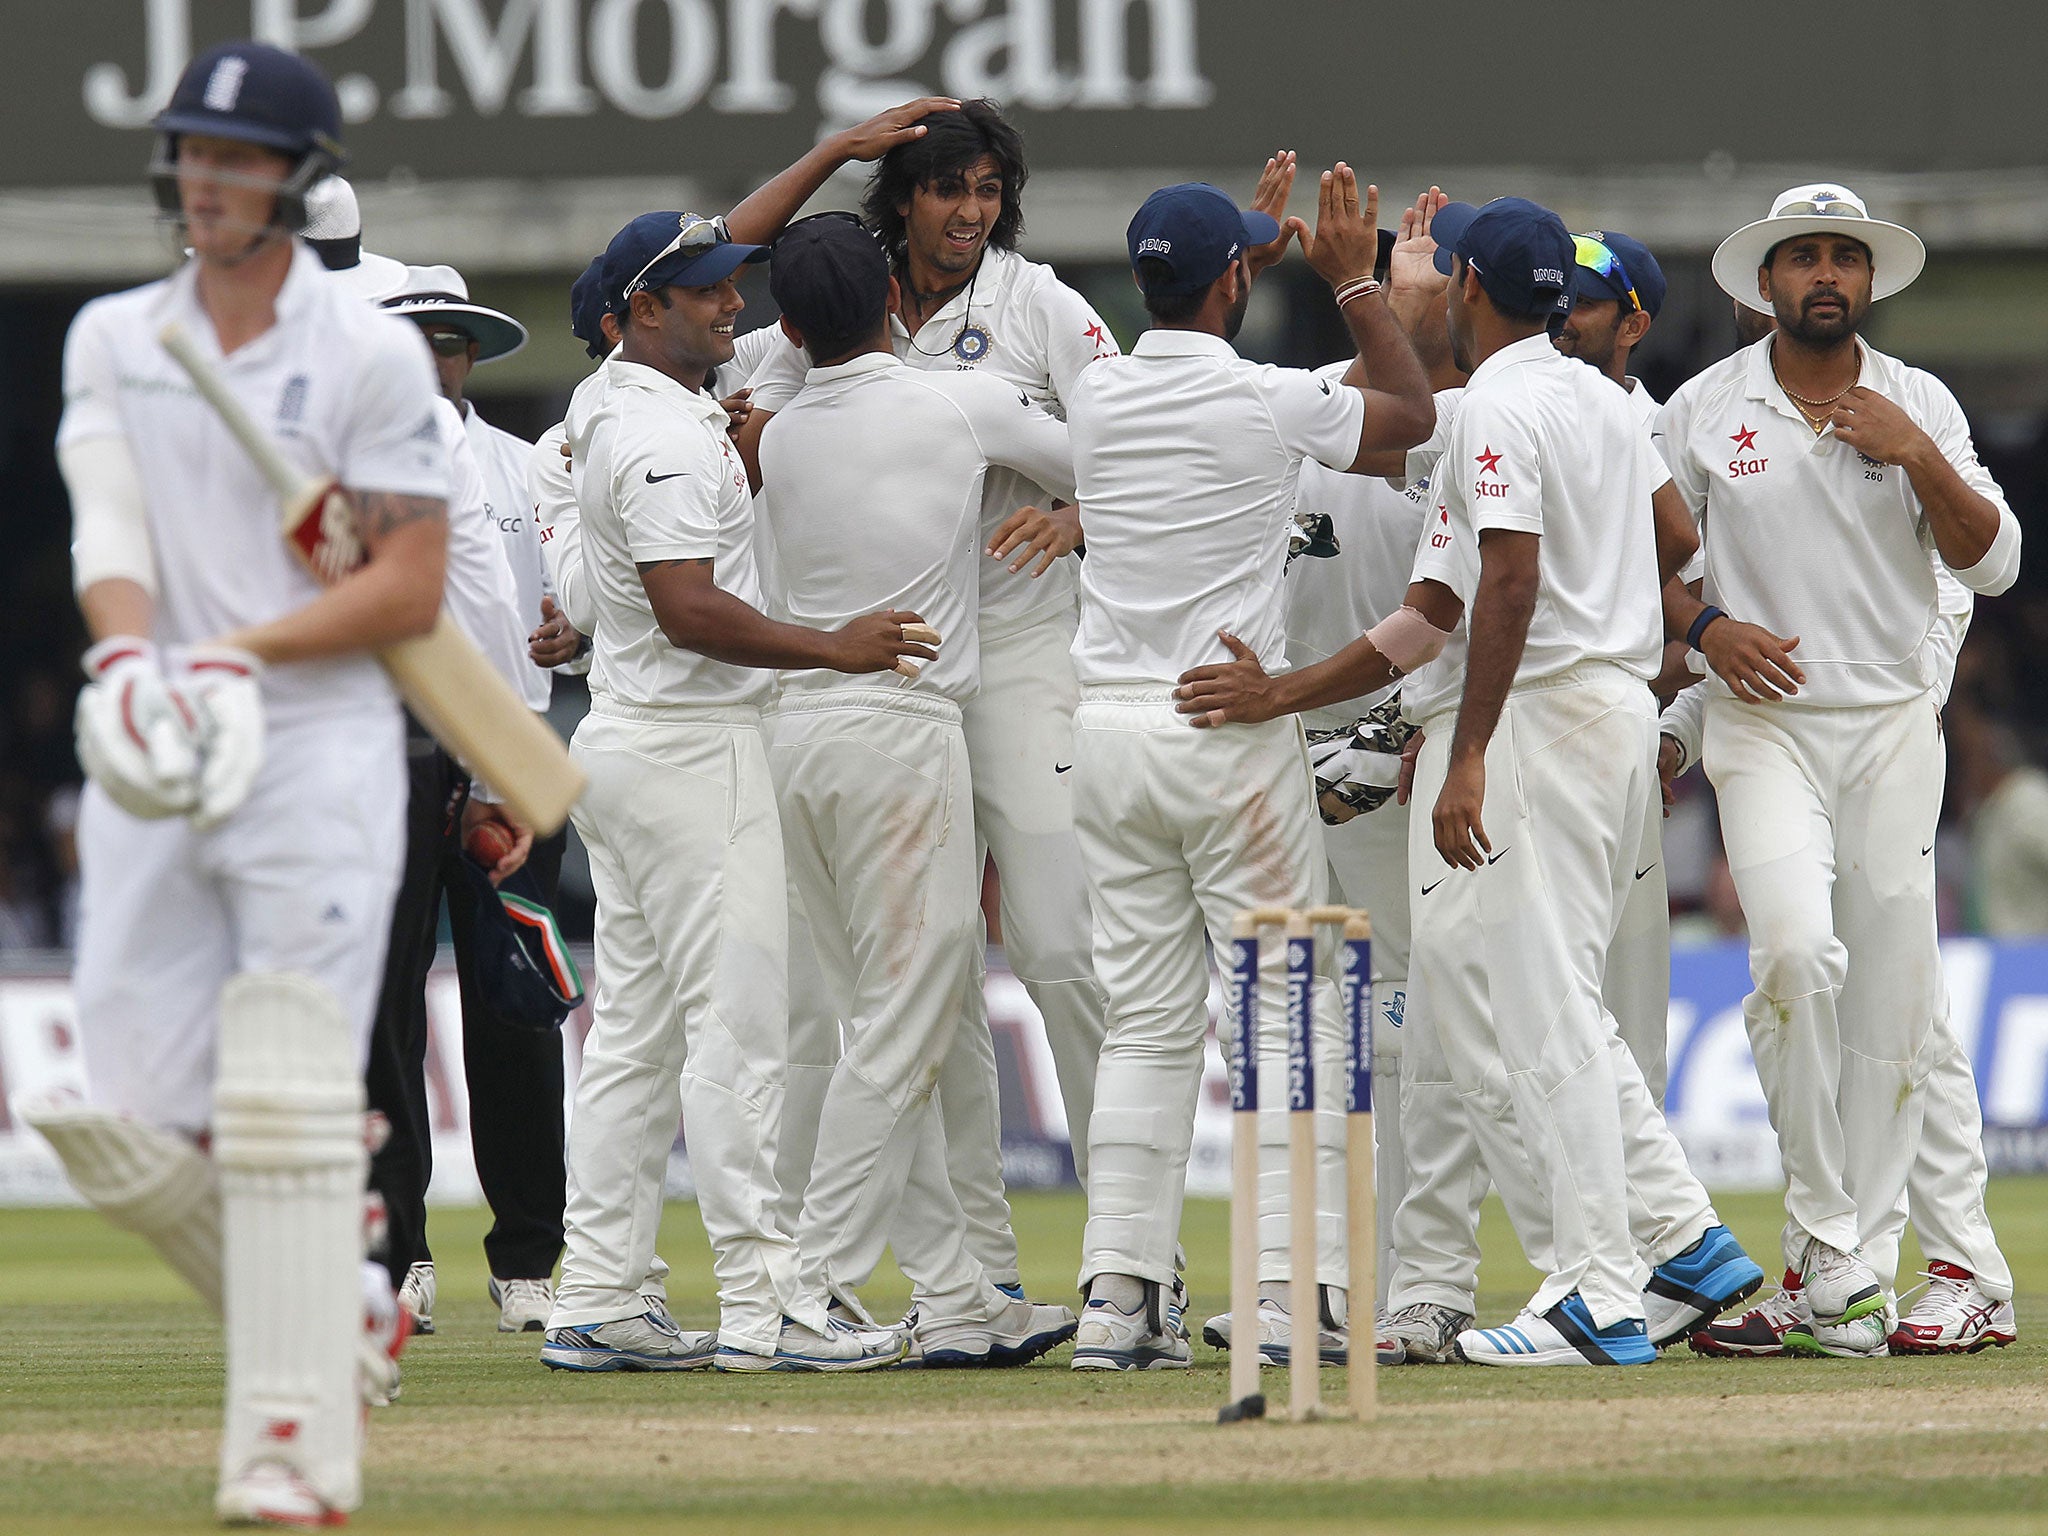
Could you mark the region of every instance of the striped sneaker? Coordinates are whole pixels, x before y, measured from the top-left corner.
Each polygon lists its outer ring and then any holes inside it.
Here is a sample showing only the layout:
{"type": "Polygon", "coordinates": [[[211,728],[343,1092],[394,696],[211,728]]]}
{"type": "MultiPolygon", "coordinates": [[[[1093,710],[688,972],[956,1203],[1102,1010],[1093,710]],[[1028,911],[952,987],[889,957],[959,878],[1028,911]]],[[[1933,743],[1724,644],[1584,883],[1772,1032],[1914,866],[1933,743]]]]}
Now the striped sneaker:
{"type": "Polygon", "coordinates": [[[1647,1334],[1653,1346],[1662,1347],[1688,1335],[1759,1290],[1764,1274],[1724,1225],[1715,1225],[1684,1252],[1655,1267],[1643,1293],[1647,1334]]]}
{"type": "Polygon", "coordinates": [[[1472,1326],[1475,1320],[1472,1314],[1438,1303],[1419,1303],[1402,1308],[1385,1319],[1378,1331],[1377,1359],[1382,1366],[1412,1363],[1442,1364],[1455,1362],[1457,1337],[1472,1326]]]}
{"type": "Polygon", "coordinates": [[[1739,1317],[1715,1322],[1691,1334],[1687,1346],[1696,1353],[1724,1358],[1776,1356],[1784,1353],[1784,1336],[1793,1326],[1811,1321],[1799,1272],[1789,1269],[1782,1276],[1780,1289],[1739,1317]]]}
{"type": "Polygon", "coordinates": [[[1525,1310],[1512,1324],[1489,1329],[1468,1329],[1458,1335],[1455,1346],[1459,1358],[1471,1364],[1510,1366],[1641,1365],[1653,1363],[1657,1357],[1641,1319],[1624,1319],[1605,1328],[1595,1328],[1588,1307],[1575,1291],[1540,1316],[1525,1310]]]}
{"type": "Polygon", "coordinates": [[[702,1370],[710,1367],[717,1349],[716,1333],[680,1331],[671,1321],[651,1313],[582,1327],[549,1328],[539,1356],[550,1369],[585,1372],[702,1370]]]}
{"type": "Polygon", "coordinates": [[[1923,1275],[1927,1285],[1888,1337],[1892,1354],[1974,1353],[1992,1347],[2005,1347],[2016,1339],[2016,1320],[2012,1302],[1993,1298],[1983,1291],[1972,1272],[1945,1261],[1934,1261],[1923,1275]]]}

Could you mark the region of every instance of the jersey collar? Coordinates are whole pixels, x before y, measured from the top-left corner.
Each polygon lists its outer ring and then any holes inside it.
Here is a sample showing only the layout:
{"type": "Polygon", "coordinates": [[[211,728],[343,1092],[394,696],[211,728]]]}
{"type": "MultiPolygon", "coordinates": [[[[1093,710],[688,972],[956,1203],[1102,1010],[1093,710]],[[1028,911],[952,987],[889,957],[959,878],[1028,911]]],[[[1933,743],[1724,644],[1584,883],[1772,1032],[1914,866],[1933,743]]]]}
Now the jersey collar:
{"type": "Polygon", "coordinates": [[[1181,329],[1153,328],[1141,334],[1132,350],[1133,356],[1210,356],[1236,358],[1238,354],[1230,342],[1210,333],[1181,329]]]}
{"type": "Polygon", "coordinates": [[[1547,332],[1540,332],[1501,348],[1482,361],[1469,378],[1467,388],[1476,387],[1489,378],[1508,369],[1532,363],[1542,364],[1547,360],[1562,360],[1547,332]]]}
{"type": "Polygon", "coordinates": [[[902,363],[891,353],[867,352],[833,365],[808,368],[805,379],[806,387],[872,374],[901,369],[902,363]]]}
{"type": "MultiPolygon", "coordinates": [[[[968,300],[972,297],[974,309],[987,309],[996,303],[1010,284],[1015,266],[1021,259],[1012,251],[985,249],[978,268],[968,283],[925,321],[916,336],[921,339],[927,332],[940,330],[949,324],[957,328],[970,318],[968,300]]],[[[912,336],[899,315],[891,314],[890,321],[892,341],[899,338],[908,343],[912,336]]]]}
{"type": "Polygon", "coordinates": [[[724,409],[708,391],[688,389],[669,376],[650,366],[628,361],[614,354],[604,365],[603,369],[615,387],[641,390],[661,397],[687,413],[697,416],[723,434],[729,419],[724,409]]]}
{"type": "MultiPolygon", "coordinates": [[[[237,351],[237,359],[259,355],[283,326],[304,316],[322,293],[328,271],[317,255],[301,241],[294,240],[293,258],[274,304],[275,324],[237,351]]],[[[179,318],[202,346],[219,358],[217,333],[197,296],[198,260],[187,260],[168,280],[162,312],[166,318],[179,318]]]]}

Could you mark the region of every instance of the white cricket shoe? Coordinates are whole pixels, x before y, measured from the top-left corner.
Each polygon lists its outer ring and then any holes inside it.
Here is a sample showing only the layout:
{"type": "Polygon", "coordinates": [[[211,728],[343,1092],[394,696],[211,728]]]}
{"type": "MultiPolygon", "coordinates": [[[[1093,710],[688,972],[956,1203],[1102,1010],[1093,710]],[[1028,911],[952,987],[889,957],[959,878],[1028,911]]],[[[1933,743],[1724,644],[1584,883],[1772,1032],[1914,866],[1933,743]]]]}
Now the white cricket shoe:
{"type": "MultiPolygon", "coordinates": [[[[1259,1354],[1264,1365],[1286,1369],[1291,1358],[1292,1318],[1285,1306],[1273,1299],[1261,1298],[1256,1315],[1259,1354]]],[[[1319,1365],[1324,1366],[1344,1366],[1348,1357],[1345,1332],[1332,1326],[1326,1316],[1319,1320],[1318,1339],[1319,1365]]],[[[1232,1314],[1224,1313],[1212,1317],[1205,1323],[1202,1334],[1204,1342],[1225,1352],[1233,1347],[1232,1314]]]]}
{"type": "Polygon", "coordinates": [[[668,1318],[651,1313],[580,1327],[564,1327],[547,1330],[539,1358],[548,1368],[589,1372],[622,1371],[683,1371],[709,1368],[717,1351],[716,1333],[681,1331],[668,1318]]]}
{"type": "Polygon", "coordinates": [[[774,1353],[761,1354],[729,1346],[719,1347],[712,1362],[717,1370],[728,1372],[857,1372],[893,1366],[903,1358],[908,1342],[899,1328],[860,1328],[830,1317],[823,1334],[785,1317],[774,1353]]]}
{"type": "Polygon", "coordinates": [[[1012,1299],[995,1318],[984,1321],[927,1318],[915,1307],[906,1319],[911,1339],[907,1361],[926,1368],[1001,1368],[1025,1365],[1074,1337],[1078,1324],[1075,1313],[1065,1307],[1012,1299]]]}
{"type": "Polygon", "coordinates": [[[1126,1312],[1105,1297],[1090,1297],[1079,1319],[1071,1368],[1077,1371],[1133,1371],[1189,1368],[1192,1350],[1184,1333],[1168,1327],[1159,1286],[1148,1286],[1135,1311],[1126,1312]]]}
{"type": "Polygon", "coordinates": [[[1723,1358],[1750,1358],[1775,1356],[1784,1353],[1784,1337],[1793,1326],[1810,1323],[1811,1317],[1798,1271],[1789,1269],[1783,1275],[1779,1289],[1739,1316],[1708,1323],[1688,1336],[1688,1346],[1694,1353],[1723,1358]]]}
{"type": "Polygon", "coordinates": [[[436,1331],[432,1316],[436,1294],[436,1283],[434,1263],[428,1261],[411,1264],[398,1291],[398,1302],[413,1316],[413,1334],[432,1335],[436,1331]]]}
{"type": "Polygon", "coordinates": [[[554,1303],[554,1288],[548,1279],[520,1279],[502,1280],[492,1277],[488,1287],[491,1300],[500,1306],[499,1332],[544,1331],[554,1303]]]}
{"type": "Polygon", "coordinates": [[[1888,1337],[1892,1354],[1974,1353],[1990,1347],[2005,1347],[2016,1340],[2016,1319],[2012,1301],[1990,1298],[1970,1271],[1945,1261],[1934,1261],[1922,1276],[1928,1284],[1888,1337]]]}
{"type": "Polygon", "coordinates": [[[1810,1236],[1800,1260],[1802,1287],[1812,1319],[1818,1323],[1836,1323],[1852,1321],[1883,1310],[1888,1303],[1883,1289],[1869,1265],[1856,1253],[1843,1252],[1810,1236]]]}
{"type": "Polygon", "coordinates": [[[1443,1304],[1419,1303],[1402,1308],[1385,1318],[1377,1330],[1376,1358],[1382,1366],[1410,1363],[1446,1364],[1456,1362],[1457,1337],[1476,1322],[1473,1315],[1443,1304]]]}
{"type": "Polygon", "coordinates": [[[223,1481],[216,1492],[216,1516],[225,1525],[318,1528],[346,1525],[347,1513],[324,1502],[296,1472],[279,1462],[261,1462],[223,1481]]]}
{"type": "Polygon", "coordinates": [[[1888,1303],[1877,1311],[1829,1323],[1812,1320],[1791,1325],[1783,1337],[1784,1353],[1794,1356],[1848,1358],[1887,1358],[1890,1353],[1888,1338],[1896,1321],[1893,1310],[1888,1303]]]}
{"type": "Polygon", "coordinates": [[[1595,1327],[1589,1309],[1576,1290],[1539,1316],[1525,1309],[1511,1324],[1487,1329],[1468,1329],[1458,1334],[1455,1346],[1458,1358],[1475,1365],[1524,1366],[1648,1365],[1658,1359],[1641,1319],[1623,1319],[1603,1329],[1595,1327]]]}
{"type": "Polygon", "coordinates": [[[412,1315],[398,1303],[383,1264],[367,1259],[362,1266],[365,1301],[364,1331],[358,1349],[358,1388],[366,1408],[388,1407],[399,1398],[401,1389],[400,1355],[412,1331],[412,1315]]]}

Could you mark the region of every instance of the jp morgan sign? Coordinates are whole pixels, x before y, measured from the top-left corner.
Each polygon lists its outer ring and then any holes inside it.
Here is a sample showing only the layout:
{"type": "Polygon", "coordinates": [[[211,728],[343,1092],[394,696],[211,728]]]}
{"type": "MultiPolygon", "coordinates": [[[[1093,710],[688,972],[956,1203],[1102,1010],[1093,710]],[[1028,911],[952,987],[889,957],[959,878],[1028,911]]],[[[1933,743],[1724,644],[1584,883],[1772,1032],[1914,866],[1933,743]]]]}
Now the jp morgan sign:
{"type": "Polygon", "coordinates": [[[716,156],[760,165],[787,158],[820,133],[921,93],[998,97],[1020,117],[1039,164],[1255,162],[1344,91],[1343,71],[1327,60],[1350,51],[1336,34],[1363,31],[1361,7],[1309,0],[857,0],[101,0],[88,23],[53,20],[57,47],[15,86],[47,101],[32,122],[78,124],[35,166],[16,165],[0,175],[43,184],[113,182],[135,175],[143,149],[137,137],[194,51],[226,36],[249,35],[307,53],[337,80],[356,160],[369,173],[403,164],[422,177],[647,175],[716,156]],[[1256,145],[1243,137],[1254,112],[1262,125],[1256,145]],[[1318,106],[1297,105],[1326,87],[1333,95],[1318,106]]]}

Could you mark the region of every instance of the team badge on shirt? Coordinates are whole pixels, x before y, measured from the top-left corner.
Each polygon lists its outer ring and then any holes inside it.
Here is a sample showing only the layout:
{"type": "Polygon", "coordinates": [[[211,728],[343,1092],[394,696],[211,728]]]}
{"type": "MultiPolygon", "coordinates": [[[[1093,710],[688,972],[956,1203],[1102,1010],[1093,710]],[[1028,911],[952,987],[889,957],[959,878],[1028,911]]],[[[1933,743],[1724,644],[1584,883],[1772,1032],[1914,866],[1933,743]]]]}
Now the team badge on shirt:
{"type": "Polygon", "coordinates": [[[981,325],[970,325],[963,328],[955,340],[952,349],[957,357],[963,364],[971,366],[978,363],[987,355],[993,344],[992,333],[981,325]]]}

